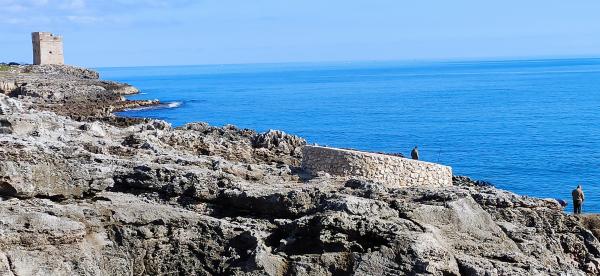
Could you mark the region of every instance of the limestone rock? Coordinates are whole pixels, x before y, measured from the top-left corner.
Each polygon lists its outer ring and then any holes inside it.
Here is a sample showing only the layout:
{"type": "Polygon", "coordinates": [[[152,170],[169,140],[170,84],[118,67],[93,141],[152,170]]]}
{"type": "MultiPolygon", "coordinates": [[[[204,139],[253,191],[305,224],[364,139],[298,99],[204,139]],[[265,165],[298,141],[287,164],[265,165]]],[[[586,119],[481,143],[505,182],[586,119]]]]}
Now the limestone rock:
{"type": "Polygon", "coordinates": [[[38,74],[48,76],[54,76],[56,75],[64,77],[70,77],[84,79],[99,79],[99,74],[95,71],[84,68],[66,65],[50,64],[44,65],[35,65],[25,66],[22,71],[25,73],[34,74],[38,74]]]}
{"type": "Polygon", "coordinates": [[[465,177],[453,177],[451,185],[393,186],[372,177],[342,177],[327,173],[309,174],[299,168],[305,139],[277,131],[262,133],[232,126],[214,127],[204,123],[194,123],[175,128],[159,120],[120,118],[110,114],[118,106],[123,106],[122,94],[128,93],[125,85],[96,80],[94,74],[69,67],[27,67],[28,73],[0,72],[0,82],[16,83],[17,90],[0,96],[0,234],[0,275],[398,275],[594,275],[600,272],[600,247],[597,218],[593,216],[576,217],[565,214],[557,201],[520,196],[465,177]]]}

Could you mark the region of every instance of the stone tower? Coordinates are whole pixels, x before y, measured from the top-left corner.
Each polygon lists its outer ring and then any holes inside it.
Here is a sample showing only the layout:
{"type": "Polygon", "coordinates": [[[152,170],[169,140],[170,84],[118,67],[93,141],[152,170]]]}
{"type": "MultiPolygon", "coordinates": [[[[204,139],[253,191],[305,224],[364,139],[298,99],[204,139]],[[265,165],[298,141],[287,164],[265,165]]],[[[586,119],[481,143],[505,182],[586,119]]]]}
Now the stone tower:
{"type": "Polygon", "coordinates": [[[37,65],[46,64],[64,64],[63,45],[62,36],[56,36],[51,33],[45,32],[32,32],[33,56],[33,63],[37,65]]]}

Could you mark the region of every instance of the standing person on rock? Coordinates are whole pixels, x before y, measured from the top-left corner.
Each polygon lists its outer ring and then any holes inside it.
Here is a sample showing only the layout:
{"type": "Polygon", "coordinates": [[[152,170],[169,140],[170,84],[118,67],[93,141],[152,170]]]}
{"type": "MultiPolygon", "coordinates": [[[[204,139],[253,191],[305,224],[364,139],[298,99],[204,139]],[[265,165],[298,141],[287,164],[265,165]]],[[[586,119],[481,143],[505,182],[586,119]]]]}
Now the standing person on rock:
{"type": "Polygon", "coordinates": [[[413,160],[419,160],[419,157],[418,146],[416,146],[412,149],[411,154],[411,156],[413,160]]]}
{"type": "Polygon", "coordinates": [[[573,205],[574,210],[574,214],[581,214],[581,207],[584,200],[584,193],[583,193],[581,185],[578,185],[577,188],[572,191],[573,205]]]}

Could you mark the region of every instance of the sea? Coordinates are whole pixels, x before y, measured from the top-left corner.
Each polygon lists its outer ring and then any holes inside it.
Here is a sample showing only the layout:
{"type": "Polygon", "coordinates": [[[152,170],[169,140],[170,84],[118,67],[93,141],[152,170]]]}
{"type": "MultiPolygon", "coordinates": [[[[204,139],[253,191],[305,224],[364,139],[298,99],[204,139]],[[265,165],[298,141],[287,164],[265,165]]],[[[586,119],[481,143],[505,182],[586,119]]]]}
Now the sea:
{"type": "Polygon", "coordinates": [[[499,188],[534,197],[563,199],[569,202],[566,212],[572,211],[571,190],[581,183],[586,196],[582,212],[600,212],[600,58],[572,59],[461,61],[362,62],[217,65],[109,68],[97,68],[103,79],[130,83],[142,91],[130,99],[158,99],[166,104],[158,107],[120,112],[121,116],[154,118],[168,121],[174,126],[200,121],[219,126],[229,124],[261,131],[276,129],[303,137],[310,143],[330,146],[409,155],[412,148],[418,146],[422,160],[453,166],[454,173],[489,182],[499,188]]]}

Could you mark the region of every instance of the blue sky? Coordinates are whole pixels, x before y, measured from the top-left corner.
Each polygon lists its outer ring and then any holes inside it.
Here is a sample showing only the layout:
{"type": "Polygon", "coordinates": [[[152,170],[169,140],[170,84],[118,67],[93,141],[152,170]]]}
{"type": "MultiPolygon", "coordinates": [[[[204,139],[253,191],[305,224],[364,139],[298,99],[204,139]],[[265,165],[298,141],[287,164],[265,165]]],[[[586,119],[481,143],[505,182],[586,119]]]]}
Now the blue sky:
{"type": "Polygon", "coordinates": [[[439,1],[368,0],[114,0],[0,0],[0,61],[31,61],[30,31],[50,31],[64,36],[66,63],[94,67],[107,66],[170,65],[244,63],[343,61],[383,60],[481,59],[594,56],[600,56],[600,0],[561,1],[555,0],[512,0],[494,1],[468,0],[439,1]]]}

